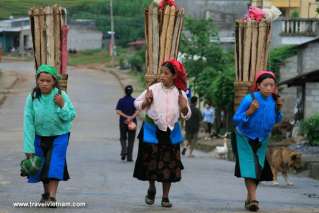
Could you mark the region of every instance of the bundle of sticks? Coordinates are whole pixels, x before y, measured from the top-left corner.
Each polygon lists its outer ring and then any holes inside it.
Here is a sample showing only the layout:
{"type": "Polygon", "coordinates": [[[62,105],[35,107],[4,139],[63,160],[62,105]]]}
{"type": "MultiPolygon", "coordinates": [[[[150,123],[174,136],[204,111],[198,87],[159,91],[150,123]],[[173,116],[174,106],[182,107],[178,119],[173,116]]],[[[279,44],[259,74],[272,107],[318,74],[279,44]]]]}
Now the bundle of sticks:
{"type": "Polygon", "coordinates": [[[267,65],[269,46],[271,39],[271,23],[265,19],[259,22],[255,20],[238,20],[236,23],[235,35],[236,43],[235,52],[236,70],[235,93],[235,108],[238,106],[241,100],[247,93],[253,82],[258,71],[266,69],[267,65]]]}
{"type": "Polygon", "coordinates": [[[64,90],[68,89],[67,88],[67,81],[68,77],[67,72],[67,62],[68,58],[67,41],[67,36],[69,28],[66,24],[66,9],[56,5],[52,7],[36,8],[30,8],[29,13],[33,45],[35,64],[36,69],[42,64],[48,64],[56,67],[58,71],[62,78],[59,82],[59,87],[64,90]]]}
{"type": "Polygon", "coordinates": [[[146,70],[145,79],[149,86],[149,84],[158,80],[160,73],[160,66],[166,61],[172,58],[177,58],[178,54],[179,47],[179,43],[183,25],[184,17],[184,9],[182,8],[180,9],[174,6],[167,5],[162,8],[158,7],[159,6],[153,3],[145,10],[145,35],[147,47],[146,50],[146,70]]]}

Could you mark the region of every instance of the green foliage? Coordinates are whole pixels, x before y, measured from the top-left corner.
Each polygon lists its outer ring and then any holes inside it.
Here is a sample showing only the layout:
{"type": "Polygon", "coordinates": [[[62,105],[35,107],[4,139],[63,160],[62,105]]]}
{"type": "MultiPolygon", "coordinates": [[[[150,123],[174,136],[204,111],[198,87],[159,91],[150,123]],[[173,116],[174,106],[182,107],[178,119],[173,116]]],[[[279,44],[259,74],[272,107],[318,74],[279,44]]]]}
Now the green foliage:
{"type": "Polygon", "coordinates": [[[291,45],[287,45],[281,47],[272,49],[270,53],[270,56],[268,62],[268,70],[269,70],[273,71],[276,75],[277,79],[280,80],[280,66],[282,66],[287,58],[288,58],[297,54],[297,49],[295,46],[291,45]]]}
{"type": "Polygon", "coordinates": [[[225,69],[224,72],[220,72],[213,81],[209,88],[210,94],[209,92],[210,97],[209,99],[213,100],[213,103],[217,106],[218,106],[223,110],[229,110],[231,109],[233,105],[234,93],[234,83],[235,75],[234,70],[229,68],[230,69],[225,69]]]}
{"type": "MultiPolygon", "coordinates": [[[[144,10],[149,4],[152,0],[136,0],[132,1],[122,0],[113,1],[114,28],[114,30],[116,33],[116,44],[122,46],[126,46],[129,41],[132,41],[140,38],[144,38],[144,10]]],[[[74,19],[95,19],[97,24],[98,29],[105,33],[111,30],[110,11],[109,4],[109,0],[105,1],[99,1],[95,3],[91,3],[85,2],[74,7],[70,8],[70,16],[74,19]]]]}
{"type": "Polygon", "coordinates": [[[33,7],[40,6],[45,6],[57,4],[67,8],[71,8],[85,3],[88,5],[93,4],[100,2],[104,2],[104,0],[91,0],[89,4],[87,0],[34,0],[22,0],[24,1],[18,0],[1,0],[0,3],[0,19],[5,19],[12,15],[13,16],[27,16],[28,14],[28,10],[33,7]]]}
{"type": "Polygon", "coordinates": [[[191,85],[194,91],[203,99],[207,101],[213,102],[215,106],[221,109],[226,109],[232,105],[234,72],[233,55],[225,52],[217,42],[211,42],[213,41],[217,41],[217,31],[211,20],[198,20],[187,18],[185,26],[186,30],[191,34],[187,37],[183,35],[181,43],[181,51],[186,54],[185,62],[184,63],[191,81],[191,85]]]}
{"type": "Polygon", "coordinates": [[[82,51],[75,54],[69,54],[69,65],[74,65],[89,64],[106,63],[110,61],[111,59],[111,58],[106,50],[102,50],[98,49],[96,50],[92,50],[82,51]]]}
{"type": "MultiPolygon", "coordinates": [[[[32,7],[58,4],[68,9],[68,19],[95,19],[98,29],[106,34],[109,30],[111,32],[109,0],[33,0],[0,0],[0,19],[7,19],[10,15],[17,16],[28,16],[28,10],[32,7]]],[[[113,0],[114,30],[116,33],[116,41],[117,45],[126,46],[128,42],[144,37],[144,10],[152,0],[136,0],[132,1],[124,0],[113,0]]]]}
{"type": "Polygon", "coordinates": [[[295,10],[291,13],[291,18],[299,18],[300,16],[299,11],[295,10]]]}
{"type": "Polygon", "coordinates": [[[140,72],[144,72],[145,68],[145,49],[141,49],[141,50],[135,52],[129,59],[129,64],[131,65],[131,69],[134,71],[140,72]]]}
{"type": "Polygon", "coordinates": [[[301,127],[301,131],[305,134],[306,138],[308,139],[310,144],[313,145],[319,146],[319,113],[317,113],[307,119],[305,119],[302,123],[301,127]]]}

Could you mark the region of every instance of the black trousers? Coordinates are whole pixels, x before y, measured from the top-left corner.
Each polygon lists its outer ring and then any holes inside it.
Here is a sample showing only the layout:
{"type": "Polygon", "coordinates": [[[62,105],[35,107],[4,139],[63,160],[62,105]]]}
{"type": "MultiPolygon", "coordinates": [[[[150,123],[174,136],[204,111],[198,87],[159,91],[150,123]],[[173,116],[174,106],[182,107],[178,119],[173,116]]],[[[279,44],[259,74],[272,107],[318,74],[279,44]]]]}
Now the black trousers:
{"type": "Polygon", "coordinates": [[[120,124],[120,140],[122,149],[121,150],[121,156],[123,156],[127,155],[127,159],[128,161],[132,160],[133,151],[134,143],[136,132],[136,130],[129,130],[127,124],[120,124]]]}

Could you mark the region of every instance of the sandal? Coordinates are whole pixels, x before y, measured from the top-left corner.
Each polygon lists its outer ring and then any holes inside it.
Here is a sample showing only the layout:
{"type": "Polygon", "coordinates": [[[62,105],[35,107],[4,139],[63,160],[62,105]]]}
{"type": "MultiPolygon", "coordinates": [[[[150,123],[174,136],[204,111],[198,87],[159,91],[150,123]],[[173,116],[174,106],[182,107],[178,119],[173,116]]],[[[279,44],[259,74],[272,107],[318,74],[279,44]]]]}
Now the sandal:
{"type": "Polygon", "coordinates": [[[249,201],[245,201],[245,209],[249,211],[256,212],[259,210],[259,202],[256,200],[253,200],[249,201]]]}
{"type": "Polygon", "coordinates": [[[153,205],[155,201],[155,199],[156,191],[154,190],[150,190],[150,188],[147,192],[147,195],[145,197],[145,203],[148,205],[153,205]]]}
{"type": "Polygon", "coordinates": [[[162,198],[161,205],[162,207],[167,208],[171,208],[173,206],[171,202],[170,202],[168,198],[162,198]]]}
{"type": "Polygon", "coordinates": [[[49,197],[47,201],[48,203],[47,207],[48,206],[50,208],[57,208],[56,198],[53,197],[49,197]]]}
{"type": "Polygon", "coordinates": [[[48,200],[49,196],[49,194],[47,193],[43,193],[41,196],[41,201],[40,199],[39,203],[44,203],[48,200]]]}
{"type": "Polygon", "coordinates": [[[183,148],[182,153],[182,155],[185,155],[187,150],[186,148],[183,148]]]}

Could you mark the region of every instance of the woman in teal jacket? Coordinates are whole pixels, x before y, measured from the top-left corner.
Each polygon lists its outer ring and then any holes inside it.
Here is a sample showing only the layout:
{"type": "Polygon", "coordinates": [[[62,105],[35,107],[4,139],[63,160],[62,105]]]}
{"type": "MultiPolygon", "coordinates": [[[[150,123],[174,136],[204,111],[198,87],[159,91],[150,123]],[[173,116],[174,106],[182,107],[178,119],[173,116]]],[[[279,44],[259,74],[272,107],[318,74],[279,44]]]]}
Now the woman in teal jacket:
{"type": "Polygon", "coordinates": [[[43,182],[44,192],[42,195],[41,202],[55,203],[57,190],[59,181],[63,180],[65,181],[69,179],[69,176],[66,163],[66,153],[72,125],[72,122],[76,116],[76,112],[71,101],[66,93],[58,88],[58,82],[59,76],[55,67],[49,65],[43,64],[38,69],[36,73],[36,86],[33,90],[32,93],[27,96],[24,111],[24,152],[28,158],[36,155],[42,158],[44,163],[42,169],[34,176],[28,176],[28,182],[31,183],[43,182]]]}

